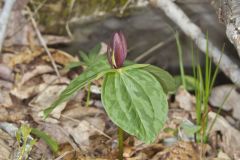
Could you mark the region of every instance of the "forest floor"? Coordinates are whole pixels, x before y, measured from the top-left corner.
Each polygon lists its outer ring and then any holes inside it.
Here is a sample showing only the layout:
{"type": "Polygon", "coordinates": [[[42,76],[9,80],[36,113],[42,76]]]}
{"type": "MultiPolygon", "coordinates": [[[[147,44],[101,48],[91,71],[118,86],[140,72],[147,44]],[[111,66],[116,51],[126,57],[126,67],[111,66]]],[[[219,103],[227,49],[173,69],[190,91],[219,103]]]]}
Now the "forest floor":
{"type": "MultiPolygon", "coordinates": [[[[72,98],[55,109],[47,119],[43,119],[43,110],[50,106],[59,95],[67,86],[72,79],[83,72],[85,66],[80,66],[68,71],[65,67],[71,62],[75,62],[79,61],[77,57],[74,57],[65,52],[55,49],[50,49],[51,54],[57,65],[60,77],[57,76],[48,56],[43,48],[35,47],[18,49],[14,48],[5,48],[0,66],[0,139],[0,159],[17,159],[23,146],[23,142],[17,141],[16,136],[16,131],[24,124],[42,131],[57,141],[58,147],[51,146],[43,137],[40,138],[32,133],[28,135],[37,141],[29,153],[24,153],[24,156],[28,155],[32,159],[64,159],[68,160],[73,159],[117,159],[118,154],[117,143],[117,128],[108,117],[101,102],[100,94],[102,79],[92,82],[90,88],[90,98],[88,108],[86,104],[88,92],[88,86],[77,92],[72,98]]],[[[154,160],[167,159],[172,160],[176,159],[181,160],[214,159],[218,160],[239,159],[240,137],[240,124],[239,114],[240,110],[238,100],[240,96],[239,89],[235,87],[228,98],[223,108],[223,112],[219,115],[209,135],[209,139],[207,144],[198,144],[194,142],[194,134],[189,134],[183,124],[188,124],[187,126],[193,127],[196,120],[195,111],[195,106],[196,100],[193,94],[180,87],[174,95],[169,95],[169,112],[168,119],[163,130],[159,134],[156,140],[153,144],[145,144],[138,140],[132,136],[125,133],[124,138],[124,157],[128,160],[154,160]]],[[[218,104],[220,100],[224,99],[224,95],[232,88],[232,85],[224,85],[213,88],[213,93],[210,99],[212,104],[208,113],[209,125],[212,123],[218,109],[213,106],[218,104]]]]}

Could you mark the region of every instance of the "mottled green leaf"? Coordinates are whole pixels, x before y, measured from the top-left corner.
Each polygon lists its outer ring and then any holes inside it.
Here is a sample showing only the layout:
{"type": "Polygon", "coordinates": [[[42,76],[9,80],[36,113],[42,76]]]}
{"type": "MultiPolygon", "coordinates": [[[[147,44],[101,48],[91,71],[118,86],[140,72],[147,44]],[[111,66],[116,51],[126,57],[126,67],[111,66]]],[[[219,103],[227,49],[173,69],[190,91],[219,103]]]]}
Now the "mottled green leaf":
{"type": "Polygon", "coordinates": [[[160,84],[156,78],[151,74],[141,68],[134,68],[125,70],[120,69],[115,72],[110,72],[106,74],[104,79],[104,83],[102,87],[102,100],[106,111],[111,120],[121,128],[130,134],[135,136],[139,139],[147,143],[153,142],[158,134],[162,128],[167,117],[168,108],[167,99],[165,94],[160,84]]]}
{"type": "Polygon", "coordinates": [[[149,66],[142,68],[152,74],[161,84],[165,93],[172,92],[176,90],[176,86],[174,78],[166,71],[158,67],[152,66],[154,65],[149,65],[149,66]]]}
{"type": "Polygon", "coordinates": [[[131,64],[133,65],[129,65],[124,67],[118,70],[126,70],[139,68],[143,68],[147,66],[149,66],[149,64],[131,64]]]}
{"type": "Polygon", "coordinates": [[[82,88],[88,83],[93,80],[97,77],[101,75],[101,73],[105,72],[108,70],[110,70],[110,65],[106,62],[108,61],[99,61],[99,62],[87,68],[87,70],[82,73],[77,77],[71,81],[67,88],[63,91],[55,102],[48,108],[44,110],[44,116],[47,117],[53,110],[55,108],[60,104],[67,100],[75,93],[82,88]]]}

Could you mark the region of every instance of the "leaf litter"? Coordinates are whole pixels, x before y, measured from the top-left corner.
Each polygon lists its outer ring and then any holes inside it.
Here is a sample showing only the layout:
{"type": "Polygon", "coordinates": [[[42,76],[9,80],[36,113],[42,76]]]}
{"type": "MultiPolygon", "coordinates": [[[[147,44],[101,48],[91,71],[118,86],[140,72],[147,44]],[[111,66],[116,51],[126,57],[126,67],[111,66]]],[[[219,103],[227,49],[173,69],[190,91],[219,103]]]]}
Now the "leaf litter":
{"type": "MultiPolygon", "coordinates": [[[[3,65],[8,67],[5,73],[0,76],[1,81],[9,83],[11,85],[1,85],[0,100],[0,106],[1,122],[11,122],[19,128],[22,123],[26,123],[46,133],[55,139],[60,146],[59,151],[55,154],[51,151],[46,143],[42,140],[38,140],[29,156],[34,159],[101,159],[116,159],[117,155],[117,137],[116,133],[117,129],[108,118],[101,104],[101,100],[99,94],[99,89],[101,89],[101,80],[95,81],[90,88],[92,102],[90,107],[85,107],[87,93],[87,89],[80,91],[73,97],[54,110],[49,118],[46,119],[42,118],[42,111],[49,106],[69,83],[72,78],[69,74],[82,74],[75,70],[67,71],[65,69],[69,62],[78,62],[79,60],[65,52],[54,49],[51,51],[60,71],[61,75],[60,79],[56,76],[48,58],[44,53],[44,49],[36,47],[32,49],[26,48],[17,52],[17,54],[7,53],[3,55],[3,65]]],[[[182,132],[181,125],[184,121],[188,120],[194,122],[196,119],[193,113],[195,105],[195,98],[185,90],[180,89],[176,94],[175,101],[169,101],[170,106],[168,118],[163,131],[159,133],[157,140],[152,144],[145,144],[133,137],[127,134],[124,135],[124,157],[128,160],[169,159],[200,159],[200,153],[201,145],[195,143],[189,135],[185,135],[185,138],[178,133],[182,132]]],[[[221,157],[236,158],[238,157],[239,144],[237,139],[233,139],[240,135],[239,131],[233,127],[222,117],[216,122],[210,134],[211,138],[220,131],[223,136],[222,142],[216,142],[218,146],[207,145],[205,151],[208,155],[209,159],[221,159],[221,157]]],[[[7,131],[6,127],[0,127],[0,159],[9,159],[16,151],[16,140],[13,132],[7,131]]],[[[211,111],[209,115],[210,120],[213,114],[211,111]]]]}

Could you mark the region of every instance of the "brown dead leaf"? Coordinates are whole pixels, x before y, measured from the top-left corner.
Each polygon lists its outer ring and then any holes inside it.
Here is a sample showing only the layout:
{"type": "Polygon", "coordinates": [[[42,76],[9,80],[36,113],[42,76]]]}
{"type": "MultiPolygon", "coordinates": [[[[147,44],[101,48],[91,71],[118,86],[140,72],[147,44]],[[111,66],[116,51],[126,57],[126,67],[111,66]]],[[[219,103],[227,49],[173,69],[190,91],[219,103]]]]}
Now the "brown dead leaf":
{"type": "Polygon", "coordinates": [[[54,137],[55,140],[60,144],[68,143],[68,139],[70,138],[66,137],[69,135],[66,135],[63,131],[62,127],[57,124],[46,123],[42,123],[37,127],[41,130],[47,133],[51,136],[54,137]]]}
{"type": "Polygon", "coordinates": [[[187,111],[194,111],[195,107],[194,107],[195,105],[195,101],[196,103],[195,97],[191,95],[188,91],[181,87],[180,87],[177,92],[175,98],[179,105],[179,107],[187,111]]]}
{"type": "Polygon", "coordinates": [[[42,48],[35,48],[34,51],[33,51],[28,48],[26,48],[26,49],[17,54],[15,54],[11,57],[10,57],[9,61],[6,62],[9,67],[13,68],[15,65],[20,64],[27,64],[34,60],[37,57],[41,55],[44,51],[44,49],[42,48]]]}
{"type": "Polygon", "coordinates": [[[11,145],[7,143],[9,140],[12,141],[12,138],[10,136],[0,129],[0,158],[1,160],[5,160],[10,159],[10,155],[12,150],[10,146],[11,145]]]}
{"type": "Polygon", "coordinates": [[[213,89],[209,100],[212,105],[218,107],[222,107],[223,110],[228,111],[232,110],[232,116],[237,119],[240,120],[240,105],[239,101],[240,97],[240,92],[239,92],[237,87],[233,85],[221,85],[223,86],[218,86],[213,89]]]}
{"type": "Polygon", "coordinates": [[[135,156],[131,157],[125,159],[127,160],[147,160],[150,158],[147,156],[148,155],[142,152],[137,153],[135,156]]]}
{"type": "MultiPolygon", "coordinates": [[[[7,59],[6,57],[5,60],[5,61],[8,66],[12,68],[18,64],[28,64],[34,60],[39,56],[43,56],[40,58],[43,59],[45,61],[50,62],[50,60],[47,54],[45,54],[45,52],[44,48],[35,47],[35,48],[31,50],[32,49],[27,48],[22,51],[18,53],[13,55],[7,59]]],[[[50,53],[51,53],[53,58],[56,62],[57,63],[62,65],[66,65],[70,62],[78,61],[78,59],[65,52],[60,50],[54,49],[49,48],[50,53]]]]}
{"type": "Polygon", "coordinates": [[[7,66],[3,64],[0,64],[0,78],[4,80],[13,81],[13,78],[12,69],[11,69],[7,66]]]}
{"type": "Polygon", "coordinates": [[[157,160],[161,159],[168,160],[200,160],[200,153],[201,146],[197,144],[189,142],[180,141],[171,147],[167,148],[162,152],[157,153],[152,159],[153,160],[157,160]]]}
{"type": "Polygon", "coordinates": [[[63,44],[67,44],[71,42],[71,39],[67,37],[63,36],[53,35],[43,35],[43,37],[46,43],[49,45],[63,44]]]}
{"type": "Polygon", "coordinates": [[[50,160],[54,159],[55,155],[53,155],[49,148],[49,146],[41,139],[39,139],[36,143],[31,151],[30,155],[29,153],[29,158],[27,159],[33,159],[33,160],[37,159],[35,160],[39,159],[43,159],[47,160],[48,159],[52,159],[50,160]]]}
{"type": "MultiPolygon", "coordinates": [[[[56,62],[57,63],[65,66],[69,64],[70,62],[74,62],[78,61],[78,59],[63,51],[55,49],[49,49],[49,50],[51,53],[53,58],[56,62]]],[[[50,62],[50,60],[48,56],[46,55],[45,55],[41,58],[44,60],[50,62]]]]}
{"type": "Polygon", "coordinates": [[[58,83],[65,84],[69,84],[70,82],[70,81],[68,78],[64,77],[60,77],[59,79],[57,75],[48,74],[44,74],[41,76],[44,83],[51,85],[60,84],[58,83]]]}
{"type": "Polygon", "coordinates": [[[20,99],[27,99],[37,94],[42,91],[46,88],[47,88],[47,84],[42,83],[44,84],[41,84],[37,85],[39,84],[28,86],[19,86],[19,87],[17,86],[13,88],[10,92],[10,93],[20,99]]]}
{"type": "Polygon", "coordinates": [[[13,106],[13,103],[8,90],[2,89],[0,87],[1,92],[0,90],[0,105],[4,107],[9,108],[13,106]]]}
{"type": "Polygon", "coordinates": [[[53,69],[53,68],[47,65],[37,65],[34,69],[25,73],[24,74],[21,79],[21,81],[16,85],[21,86],[26,82],[32,78],[39,75],[55,71],[53,69]]]}
{"type": "MultiPolygon", "coordinates": [[[[68,108],[72,108],[67,110],[62,114],[67,117],[69,117],[75,119],[83,119],[84,117],[91,116],[99,115],[105,112],[103,112],[103,111],[97,108],[91,107],[82,107],[77,103],[73,104],[71,105],[73,106],[68,106],[68,108]]],[[[62,118],[66,119],[64,117],[62,118]]]]}
{"type": "Polygon", "coordinates": [[[90,118],[86,118],[83,120],[70,120],[62,122],[63,126],[63,127],[68,134],[72,136],[81,149],[86,150],[91,149],[89,148],[90,142],[89,140],[90,136],[101,133],[104,129],[105,127],[105,123],[100,117],[96,117],[92,118],[88,117],[90,118]]]}
{"type": "MultiPolygon", "coordinates": [[[[39,89],[43,92],[40,92],[28,105],[32,107],[32,111],[40,114],[38,114],[40,117],[43,116],[43,110],[49,107],[57,98],[61,93],[67,86],[65,85],[53,85],[45,88],[39,89]]],[[[61,104],[52,111],[51,115],[55,118],[59,119],[62,111],[65,107],[67,102],[65,102],[61,104]]]]}
{"type": "Polygon", "coordinates": [[[9,90],[13,87],[13,83],[8,81],[2,80],[0,80],[0,88],[5,88],[9,90]]]}
{"type": "MultiPolygon", "coordinates": [[[[230,125],[223,117],[219,115],[215,122],[211,131],[210,132],[210,137],[211,137],[215,135],[215,132],[220,131],[222,135],[222,142],[219,144],[228,155],[235,159],[240,159],[240,138],[239,140],[240,135],[240,131],[239,131],[230,125]]],[[[212,112],[209,112],[208,116],[209,120],[209,122],[208,126],[212,126],[211,125],[216,116],[216,113],[212,112]]]]}
{"type": "Polygon", "coordinates": [[[231,160],[231,158],[225,153],[221,151],[220,151],[215,159],[214,157],[213,160],[231,160]]]}
{"type": "Polygon", "coordinates": [[[11,109],[2,108],[0,104],[0,122],[15,122],[25,119],[26,111],[27,110],[16,108],[18,107],[11,109]]]}
{"type": "Polygon", "coordinates": [[[74,150],[71,145],[67,144],[66,144],[61,147],[59,152],[58,153],[58,157],[54,160],[73,160],[73,159],[77,160],[80,159],[78,160],[83,159],[80,157],[82,157],[80,153],[74,150]]]}

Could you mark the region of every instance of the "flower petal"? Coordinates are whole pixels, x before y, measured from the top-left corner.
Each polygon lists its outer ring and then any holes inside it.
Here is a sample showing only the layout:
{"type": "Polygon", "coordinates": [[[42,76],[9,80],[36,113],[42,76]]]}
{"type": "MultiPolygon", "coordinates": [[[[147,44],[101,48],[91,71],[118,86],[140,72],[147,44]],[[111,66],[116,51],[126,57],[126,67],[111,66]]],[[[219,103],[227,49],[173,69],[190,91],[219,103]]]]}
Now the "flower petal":
{"type": "Polygon", "coordinates": [[[108,61],[111,66],[113,65],[112,60],[112,55],[113,51],[110,44],[108,44],[107,47],[107,57],[108,61]]]}
{"type": "Polygon", "coordinates": [[[118,32],[114,34],[113,41],[113,50],[114,54],[113,52],[115,58],[115,62],[116,66],[114,67],[118,68],[122,66],[124,62],[126,55],[124,48],[125,46],[126,48],[126,44],[123,44],[122,39],[120,33],[119,34],[118,32]]]}
{"type": "Polygon", "coordinates": [[[126,58],[127,54],[127,45],[125,37],[123,33],[121,32],[119,32],[120,37],[122,42],[123,50],[125,57],[123,58],[126,58]]]}

